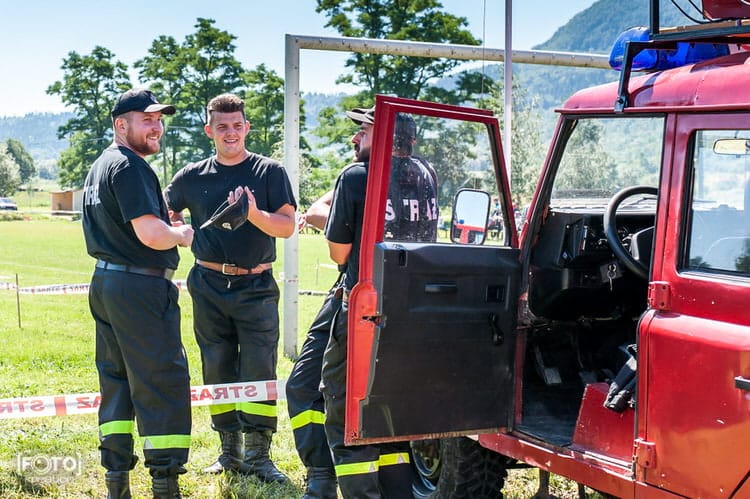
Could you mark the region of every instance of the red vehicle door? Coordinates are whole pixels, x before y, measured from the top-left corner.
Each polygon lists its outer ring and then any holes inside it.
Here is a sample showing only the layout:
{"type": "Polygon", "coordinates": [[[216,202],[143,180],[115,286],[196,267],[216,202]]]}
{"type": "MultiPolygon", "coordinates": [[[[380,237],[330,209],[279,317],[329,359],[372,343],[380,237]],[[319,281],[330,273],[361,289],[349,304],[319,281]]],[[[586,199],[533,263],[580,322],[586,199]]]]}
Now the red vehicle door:
{"type": "Polygon", "coordinates": [[[515,331],[520,271],[518,243],[497,118],[488,111],[378,96],[361,245],[359,282],[349,297],[349,330],[345,437],[348,444],[410,439],[501,430],[509,425],[512,413],[515,331]],[[410,114],[418,128],[413,153],[432,165],[437,179],[440,217],[436,210],[437,237],[392,237],[386,223],[394,213],[394,203],[410,203],[389,194],[403,178],[393,152],[397,113],[410,114]],[[503,221],[490,232],[487,223],[490,199],[482,190],[493,192],[503,221]],[[455,192],[472,188],[459,202],[463,206],[450,208],[455,192]],[[464,213],[465,208],[485,196],[486,206],[480,203],[464,213]]]}
{"type": "Polygon", "coordinates": [[[649,298],[650,309],[641,322],[638,358],[639,384],[638,423],[636,449],[636,479],[687,497],[742,497],[749,493],[745,484],[750,473],[750,352],[750,148],[750,113],[722,114],[679,115],[669,121],[667,137],[674,137],[671,154],[667,151],[660,189],[660,213],[667,213],[666,223],[657,223],[649,298]]]}

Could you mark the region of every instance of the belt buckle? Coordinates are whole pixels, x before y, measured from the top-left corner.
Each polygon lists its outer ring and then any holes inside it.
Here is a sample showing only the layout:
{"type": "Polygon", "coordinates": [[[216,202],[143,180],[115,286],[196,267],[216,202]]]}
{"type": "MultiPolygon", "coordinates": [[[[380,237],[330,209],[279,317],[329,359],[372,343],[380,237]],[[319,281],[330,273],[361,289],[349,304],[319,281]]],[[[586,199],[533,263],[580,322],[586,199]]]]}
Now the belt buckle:
{"type": "Polygon", "coordinates": [[[221,269],[222,274],[227,275],[237,275],[237,265],[235,264],[222,263],[222,271],[221,269]],[[231,269],[231,272],[230,270],[226,269],[231,269]]]}

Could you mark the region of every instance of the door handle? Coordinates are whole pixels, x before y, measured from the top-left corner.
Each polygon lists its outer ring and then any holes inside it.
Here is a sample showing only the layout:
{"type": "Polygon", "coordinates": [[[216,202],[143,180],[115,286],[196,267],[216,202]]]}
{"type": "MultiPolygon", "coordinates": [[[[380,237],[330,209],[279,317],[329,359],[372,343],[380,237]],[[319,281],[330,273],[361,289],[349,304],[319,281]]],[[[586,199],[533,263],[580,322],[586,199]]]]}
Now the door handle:
{"type": "Polygon", "coordinates": [[[750,379],[740,376],[738,376],[734,378],[735,383],[735,387],[742,390],[750,391],[750,379]]]}
{"type": "Polygon", "coordinates": [[[432,294],[453,294],[457,293],[457,285],[454,283],[426,283],[424,289],[425,293],[432,294]]]}

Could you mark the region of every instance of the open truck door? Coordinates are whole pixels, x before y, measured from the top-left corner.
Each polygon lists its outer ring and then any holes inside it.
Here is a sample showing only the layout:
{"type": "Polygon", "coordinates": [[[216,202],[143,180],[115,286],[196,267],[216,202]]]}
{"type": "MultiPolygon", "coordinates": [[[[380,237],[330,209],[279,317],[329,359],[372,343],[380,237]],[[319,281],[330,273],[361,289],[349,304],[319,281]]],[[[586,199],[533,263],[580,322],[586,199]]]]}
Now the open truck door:
{"type": "Polygon", "coordinates": [[[349,296],[349,332],[345,440],[348,445],[501,431],[512,423],[516,321],[520,273],[518,241],[508,179],[503,158],[498,119],[489,111],[378,96],[361,243],[359,281],[349,296]],[[400,112],[410,116],[416,125],[416,139],[411,153],[430,169],[437,182],[437,206],[432,206],[434,230],[394,238],[389,228],[398,209],[421,209],[418,202],[394,194],[406,174],[398,164],[400,112]],[[495,226],[489,231],[490,210],[495,226]],[[447,221],[439,213],[453,213],[447,221]]]}

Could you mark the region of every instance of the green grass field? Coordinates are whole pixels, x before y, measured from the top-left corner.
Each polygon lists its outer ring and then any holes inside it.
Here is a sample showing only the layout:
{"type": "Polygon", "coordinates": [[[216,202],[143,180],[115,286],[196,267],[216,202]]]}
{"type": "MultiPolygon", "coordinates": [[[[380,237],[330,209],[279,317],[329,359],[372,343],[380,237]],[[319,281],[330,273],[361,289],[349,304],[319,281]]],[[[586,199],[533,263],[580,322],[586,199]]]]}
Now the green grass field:
{"type": "MultiPolygon", "coordinates": [[[[0,398],[85,393],[99,391],[94,362],[94,325],[89,313],[86,294],[51,295],[47,294],[20,294],[20,329],[16,291],[0,289],[0,398]]],[[[0,498],[50,497],[71,498],[105,496],[103,470],[99,464],[96,414],[74,416],[0,420],[0,498]],[[73,475],[38,476],[32,472],[19,472],[20,461],[37,455],[74,457],[79,466],[73,475]]],[[[18,281],[21,287],[60,284],[89,283],[94,261],[86,254],[80,221],[35,220],[0,222],[0,283],[18,281]]],[[[195,498],[263,498],[274,499],[302,497],[305,470],[297,457],[287,415],[286,401],[279,401],[279,430],[273,441],[272,456],[278,467],[291,477],[293,485],[264,485],[253,479],[230,476],[209,476],[199,472],[217,457],[218,438],[210,428],[208,408],[194,407],[191,452],[188,473],[180,478],[183,495],[195,498]]],[[[325,291],[336,277],[336,270],[330,265],[324,238],[319,235],[301,234],[299,248],[299,290],[325,291]]],[[[187,352],[193,386],[201,384],[199,351],[192,333],[192,308],[188,293],[181,292],[183,342],[187,352]]],[[[536,472],[522,470],[513,472],[506,489],[506,497],[532,497],[536,488],[536,472]]],[[[322,302],[323,296],[299,294],[298,347],[302,344],[306,330],[322,302]]],[[[141,461],[131,474],[133,497],[150,497],[150,479],[141,461]]],[[[573,484],[553,477],[553,492],[559,497],[576,497],[573,484]]],[[[278,379],[287,379],[293,362],[283,355],[280,343],[278,379]]],[[[175,279],[184,279],[193,261],[189,251],[182,249],[182,262],[175,279]]],[[[275,266],[276,276],[283,270],[283,251],[279,242],[279,260],[275,266]]]]}

